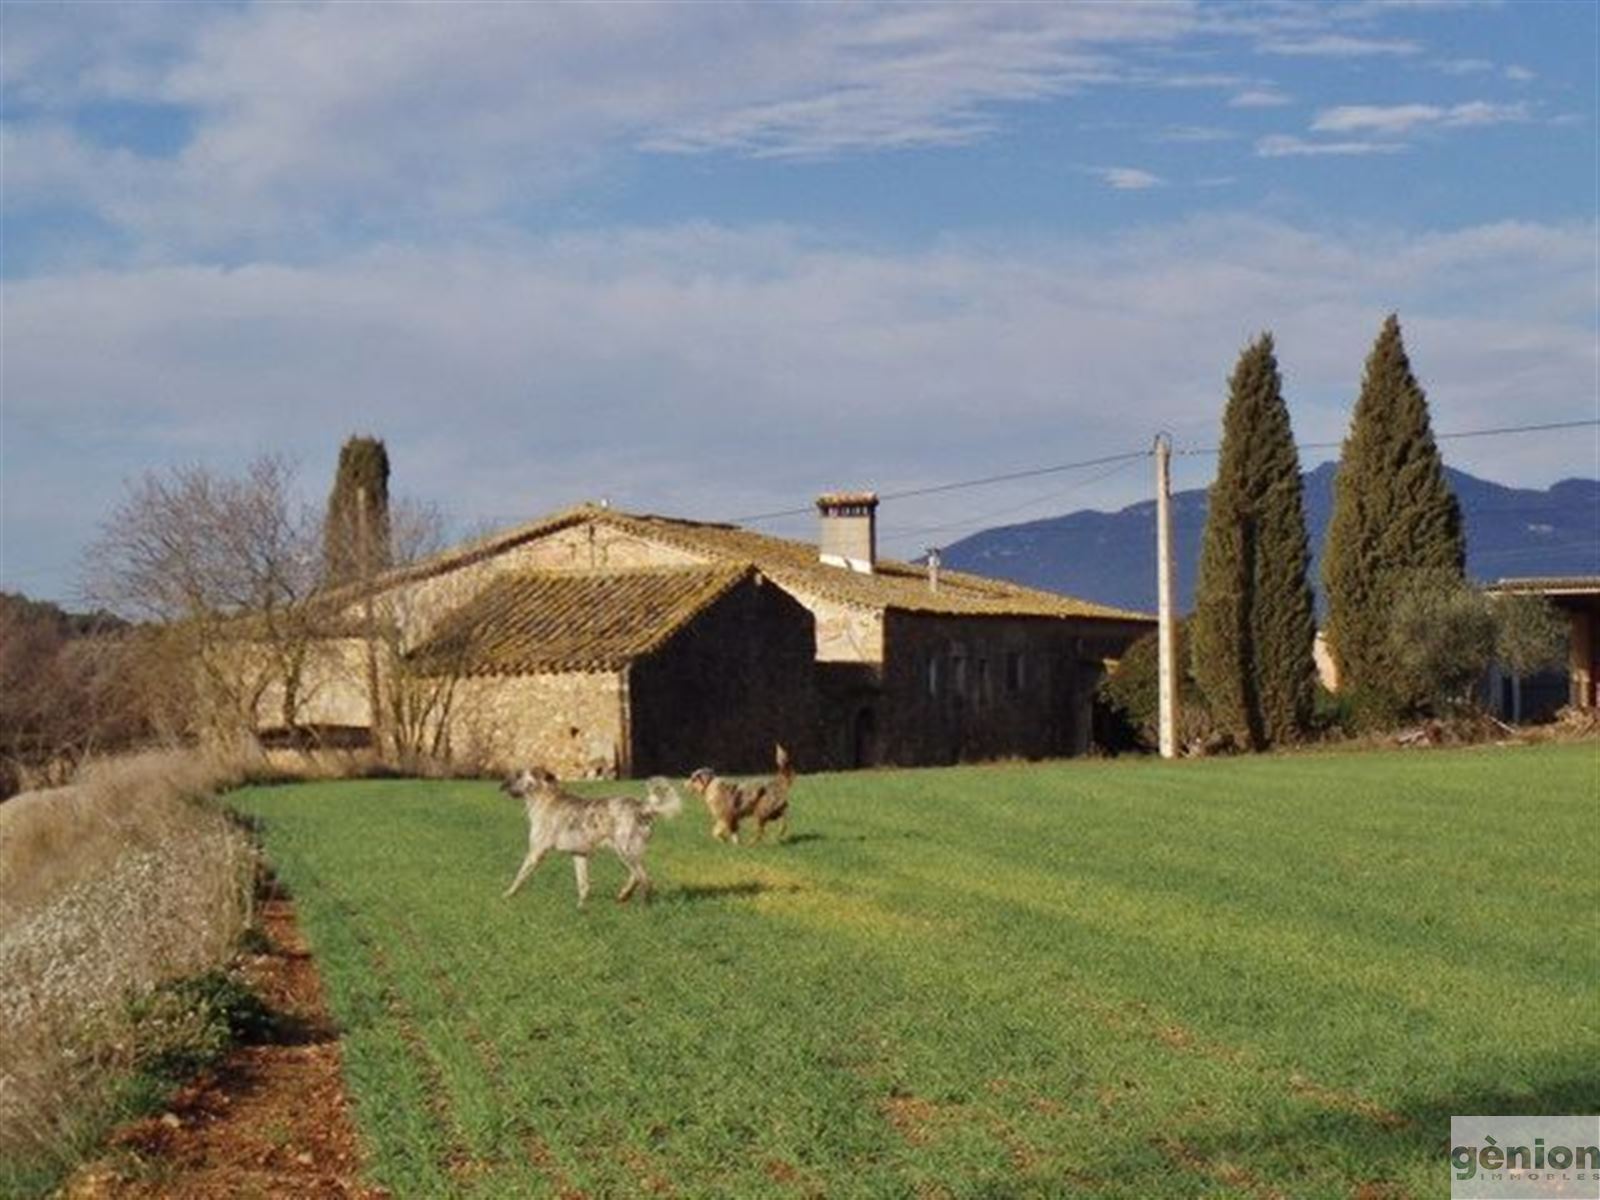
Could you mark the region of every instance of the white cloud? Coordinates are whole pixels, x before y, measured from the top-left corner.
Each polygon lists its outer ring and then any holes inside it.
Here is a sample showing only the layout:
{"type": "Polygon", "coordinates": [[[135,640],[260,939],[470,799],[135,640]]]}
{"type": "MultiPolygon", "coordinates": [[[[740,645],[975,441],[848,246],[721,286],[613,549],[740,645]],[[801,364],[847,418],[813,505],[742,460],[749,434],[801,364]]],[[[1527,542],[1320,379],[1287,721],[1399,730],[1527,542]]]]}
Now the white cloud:
{"type": "MultiPolygon", "coordinates": [[[[1364,228],[1337,236],[1254,219],[1217,217],[1106,238],[956,239],[912,253],[873,252],[793,229],[684,226],[428,250],[386,248],[315,266],[157,267],[4,283],[6,577],[84,541],[126,477],[162,463],[201,460],[226,468],[266,448],[300,455],[311,500],[323,495],[339,439],[356,429],[386,437],[396,465],[396,489],[441,501],[457,516],[517,519],[601,493],[626,506],[717,518],[794,506],[826,486],[902,487],[1062,460],[1063,435],[1081,457],[1145,444],[1158,426],[1201,444],[1214,439],[1226,375],[1245,340],[1264,327],[1276,333],[1299,437],[1320,441],[1341,437],[1366,353],[1385,313],[1397,308],[1441,430],[1502,424],[1509,402],[1529,422],[1582,415],[1595,382],[1593,226],[1494,225],[1429,236],[1364,228]],[[73,446],[69,472],[53,446],[73,446]]],[[[1565,438],[1452,446],[1453,462],[1506,479],[1582,472],[1588,451],[1565,438]]],[[[953,519],[933,503],[885,514],[903,525],[953,519]]],[[[1116,493],[1091,493],[1072,503],[1113,503],[1116,493]]]]}
{"type": "Polygon", "coordinates": [[[54,205],[66,194],[97,217],[161,247],[258,246],[271,237],[315,238],[322,229],[396,230],[495,214],[561,193],[628,149],[664,154],[727,152],[759,157],[816,158],[873,150],[968,143],[997,129],[999,108],[1115,82],[1196,83],[1131,61],[1142,51],[1170,44],[1197,26],[1189,4],[1122,6],[406,5],[383,8],[345,4],[183,8],[135,18],[118,5],[105,25],[57,6],[32,10],[7,47],[7,91],[32,105],[13,126],[14,163],[40,150],[44,163],[8,180],[5,201],[12,208],[54,205]],[[65,124],[36,128],[40,114],[113,99],[172,107],[193,119],[193,136],[170,159],[129,156],[110,174],[102,169],[106,151],[72,135],[65,124]]]}
{"type": "Polygon", "coordinates": [[[1089,172],[1099,178],[1110,187],[1117,190],[1144,190],[1164,185],[1164,181],[1161,177],[1142,169],[1124,166],[1088,167],[1089,172]]]}
{"type": "Polygon", "coordinates": [[[1456,58],[1436,60],[1432,64],[1435,69],[1449,75],[1465,75],[1478,74],[1493,71],[1495,65],[1491,60],[1480,58],[1456,58]]]}
{"type": "Polygon", "coordinates": [[[1394,142],[1343,141],[1339,142],[1312,142],[1290,135],[1269,135],[1256,141],[1256,154],[1260,157],[1354,156],[1397,153],[1406,149],[1405,144],[1394,142]]]}
{"type": "Polygon", "coordinates": [[[1167,127],[1151,136],[1150,140],[1157,143],[1194,144],[1212,143],[1237,139],[1239,135],[1230,130],[1213,126],[1189,125],[1167,127]]]}
{"type": "Polygon", "coordinates": [[[1503,74],[1506,79],[1516,82],[1528,82],[1536,78],[1535,72],[1523,66],[1514,64],[1505,68],[1503,74]]]}
{"type": "Polygon", "coordinates": [[[1474,101],[1447,107],[1422,104],[1384,106],[1362,105],[1340,106],[1319,111],[1311,126],[1312,131],[1338,133],[1369,132],[1381,135],[1400,135],[1425,126],[1446,127],[1478,126],[1528,120],[1530,114],[1526,103],[1498,104],[1481,101],[1474,101]]]}
{"type": "Polygon", "coordinates": [[[1292,102],[1291,97],[1277,89],[1261,88],[1239,92],[1228,100],[1229,107],[1242,108],[1263,108],[1284,106],[1292,102]]]}
{"type": "Polygon", "coordinates": [[[1264,41],[1259,48],[1262,52],[1282,56],[1311,57],[1409,56],[1419,52],[1422,48],[1412,40],[1384,39],[1329,33],[1303,38],[1264,41]]]}

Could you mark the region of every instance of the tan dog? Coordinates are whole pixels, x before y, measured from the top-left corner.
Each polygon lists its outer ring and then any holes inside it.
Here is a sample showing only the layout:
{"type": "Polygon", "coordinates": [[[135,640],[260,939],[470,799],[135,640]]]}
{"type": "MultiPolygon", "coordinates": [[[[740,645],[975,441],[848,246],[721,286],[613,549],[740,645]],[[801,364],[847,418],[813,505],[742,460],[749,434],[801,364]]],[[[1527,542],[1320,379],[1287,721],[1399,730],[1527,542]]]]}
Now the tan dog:
{"type": "Polygon", "coordinates": [[[752,818],[758,824],[754,841],[760,842],[768,823],[778,822],[780,840],[789,836],[789,796],[795,772],[783,745],[777,745],[775,756],[777,772],[774,778],[743,784],[718,777],[710,767],[699,768],[687,780],[688,787],[702,797],[712,818],[712,836],[718,840],[728,840],[737,844],[740,823],[752,818]]]}
{"type": "Polygon", "coordinates": [[[650,780],[646,797],[579,797],[563,791],[554,775],[540,767],[527,768],[503,782],[501,790],[524,800],[529,822],[529,846],[526,858],[504,895],[510,898],[551,850],[569,853],[573,861],[580,908],[586,901],[589,889],[588,856],[596,850],[610,846],[628,870],[630,876],[616,899],[625,903],[639,887],[647,899],[652,885],[642,863],[656,817],[674,818],[681,810],[681,797],[663,777],[650,780]]]}

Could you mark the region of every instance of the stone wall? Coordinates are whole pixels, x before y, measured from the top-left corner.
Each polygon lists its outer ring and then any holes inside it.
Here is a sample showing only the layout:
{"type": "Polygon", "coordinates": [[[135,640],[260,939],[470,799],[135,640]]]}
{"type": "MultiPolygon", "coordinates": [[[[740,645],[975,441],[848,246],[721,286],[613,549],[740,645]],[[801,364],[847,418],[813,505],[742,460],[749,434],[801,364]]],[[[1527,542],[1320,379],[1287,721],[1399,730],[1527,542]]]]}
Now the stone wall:
{"type": "Polygon", "coordinates": [[[797,590],[793,594],[814,614],[816,631],[814,656],[817,662],[862,663],[882,663],[884,655],[884,615],[881,610],[863,609],[797,590]]]}
{"type": "MultiPolygon", "coordinates": [[[[398,585],[375,598],[375,613],[380,620],[395,622],[403,632],[403,644],[409,648],[421,642],[442,618],[474,597],[491,582],[504,575],[529,571],[584,571],[607,568],[696,565],[709,561],[673,547],[640,539],[618,529],[594,522],[583,522],[441,573],[398,585]]],[[[357,602],[343,611],[344,620],[358,622],[365,618],[363,602],[357,602]]]]}
{"type": "MultiPolygon", "coordinates": [[[[298,683],[295,717],[300,726],[345,727],[366,727],[370,725],[371,710],[367,689],[366,642],[357,638],[319,640],[308,647],[298,683]]],[[[256,704],[257,729],[265,731],[284,727],[284,682],[275,670],[256,704]]],[[[256,659],[264,658],[265,651],[258,649],[251,652],[256,659]]]]}
{"type": "Polygon", "coordinates": [[[563,778],[614,777],[623,763],[626,731],[623,707],[626,701],[626,682],[623,672],[567,672],[527,675],[466,677],[455,682],[450,707],[449,751],[453,761],[495,773],[504,773],[526,765],[541,765],[563,778]]]}
{"type": "Polygon", "coordinates": [[[782,741],[801,770],[817,764],[818,721],[814,622],[810,611],[776,584],[756,576],[729,591],[655,652],[635,663],[629,675],[632,774],[686,775],[701,765],[734,774],[771,771],[775,744],[782,741]]]}
{"type": "MultiPolygon", "coordinates": [[[[1118,657],[1148,625],[1026,618],[966,617],[890,612],[885,621],[885,658],[879,695],[868,719],[873,731],[872,762],[897,765],[932,764],[1014,757],[1037,758],[1083,753],[1091,741],[1093,692],[1105,659],[1118,657]]],[[[861,728],[864,699],[857,697],[855,711],[829,711],[829,722],[861,728]]]]}

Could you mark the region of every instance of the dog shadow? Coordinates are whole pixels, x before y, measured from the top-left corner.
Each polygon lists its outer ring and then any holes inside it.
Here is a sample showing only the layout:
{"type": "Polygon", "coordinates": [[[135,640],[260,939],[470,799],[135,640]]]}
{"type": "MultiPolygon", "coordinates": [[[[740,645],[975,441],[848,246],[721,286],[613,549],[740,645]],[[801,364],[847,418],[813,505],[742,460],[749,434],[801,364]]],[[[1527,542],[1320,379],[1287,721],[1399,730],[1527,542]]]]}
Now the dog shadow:
{"type": "Polygon", "coordinates": [[[798,885],[776,885],[757,880],[722,884],[692,884],[681,887],[673,894],[674,898],[686,902],[696,902],[748,898],[771,893],[796,892],[802,890],[798,885]]]}

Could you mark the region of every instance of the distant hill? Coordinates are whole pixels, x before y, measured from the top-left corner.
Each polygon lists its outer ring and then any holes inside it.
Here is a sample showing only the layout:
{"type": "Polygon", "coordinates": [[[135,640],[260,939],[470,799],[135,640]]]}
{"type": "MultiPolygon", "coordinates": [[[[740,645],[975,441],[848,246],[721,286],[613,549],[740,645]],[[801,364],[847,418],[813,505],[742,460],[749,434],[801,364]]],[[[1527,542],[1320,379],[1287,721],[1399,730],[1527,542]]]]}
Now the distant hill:
{"type": "MultiPolygon", "coordinates": [[[[942,550],[945,566],[1143,611],[1155,610],[1155,504],[1153,499],[1110,513],[1090,510],[976,533],[942,550]]],[[[1463,509],[1468,538],[1468,572],[1481,582],[1514,575],[1600,575],[1600,480],[1566,479],[1545,490],[1510,488],[1447,467],[1447,474],[1463,509]]],[[[1208,502],[1205,488],[1173,495],[1173,520],[1179,605],[1190,608],[1208,502]]],[[[1331,511],[1335,464],[1329,462],[1304,475],[1315,584],[1316,564],[1331,511]]]]}

